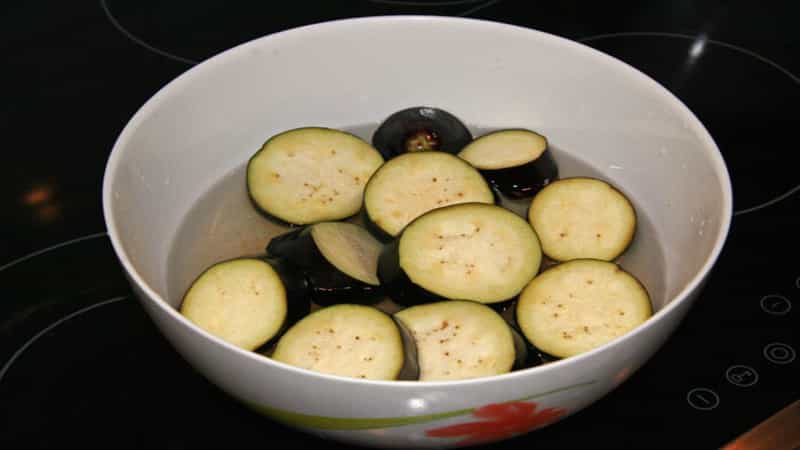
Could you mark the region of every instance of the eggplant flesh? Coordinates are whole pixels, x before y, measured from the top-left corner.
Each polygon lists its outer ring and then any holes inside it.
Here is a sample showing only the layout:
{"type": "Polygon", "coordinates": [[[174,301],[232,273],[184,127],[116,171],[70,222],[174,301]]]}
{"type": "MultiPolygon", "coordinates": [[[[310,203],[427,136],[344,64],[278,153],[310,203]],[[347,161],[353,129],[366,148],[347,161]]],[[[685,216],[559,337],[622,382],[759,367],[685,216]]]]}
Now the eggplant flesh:
{"type": "Polygon", "coordinates": [[[387,160],[394,157],[405,153],[421,151],[442,151],[455,154],[472,141],[472,135],[464,124],[454,115],[446,111],[436,108],[424,106],[419,106],[398,111],[392,114],[379,125],[372,137],[372,144],[387,160]]]}
{"type": "Polygon", "coordinates": [[[186,291],[180,307],[181,314],[201,328],[225,341],[244,349],[253,350],[267,347],[290,326],[309,312],[310,305],[304,281],[293,276],[282,261],[264,258],[237,258],[214,264],[205,270],[186,291]]]}
{"type": "Polygon", "coordinates": [[[270,137],[248,162],[246,172],[246,185],[249,198],[256,209],[269,219],[282,224],[304,225],[329,220],[339,220],[354,216],[361,207],[364,186],[371,175],[384,161],[380,153],[365,141],[349,133],[334,129],[319,127],[305,127],[286,131],[270,137]]]}
{"type": "Polygon", "coordinates": [[[420,381],[454,380],[480,377],[507,373],[525,362],[525,346],[517,344],[512,330],[503,318],[488,306],[476,302],[466,301],[442,301],[408,308],[395,314],[396,318],[408,328],[415,339],[420,371],[419,377],[420,381]]]}
{"type": "Polygon", "coordinates": [[[515,298],[538,272],[541,261],[541,249],[535,232],[525,220],[512,212],[498,206],[479,203],[463,203],[436,209],[428,212],[416,219],[403,230],[395,245],[390,245],[379,258],[378,275],[389,296],[403,305],[421,301],[426,302],[432,299],[470,300],[486,304],[501,303],[515,298]]]}
{"type": "MultiPolygon", "coordinates": [[[[457,300],[448,298],[425,289],[412,281],[399,264],[399,241],[396,240],[386,245],[378,261],[378,274],[384,293],[394,302],[402,307],[408,307],[448,300],[457,300]]],[[[501,314],[513,307],[513,301],[517,296],[513,296],[506,299],[485,304],[501,314]]]]}
{"type": "MultiPolygon", "coordinates": [[[[399,239],[386,245],[378,261],[378,275],[385,293],[393,302],[402,307],[409,307],[449,300],[453,300],[425,289],[412,281],[399,264],[399,239]]],[[[501,314],[513,307],[515,296],[498,302],[486,304],[497,313],[501,314]]]]}
{"type": "Polygon", "coordinates": [[[439,151],[404,154],[388,161],[376,171],[369,181],[364,191],[364,210],[372,225],[393,236],[398,235],[410,222],[426,212],[449,205],[473,202],[491,204],[495,203],[495,194],[478,170],[462,159],[454,155],[439,151]]]}
{"type": "Polygon", "coordinates": [[[646,289],[636,278],[614,263],[606,261],[589,259],[575,259],[549,268],[532,281],[521,294],[516,306],[515,319],[522,333],[532,345],[549,355],[565,358],[583,353],[605,344],[631,331],[646,321],[652,314],[652,304],[646,289]]]}
{"type": "Polygon", "coordinates": [[[275,360],[313,371],[354,378],[379,380],[416,379],[418,375],[417,364],[414,351],[409,351],[401,329],[393,318],[374,307],[354,304],[339,304],[317,310],[298,322],[282,336],[271,356],[275,360]]]}
{"type": "MultiPolygon", "coordinates": [[[[344,272],[332,264],[330,260],[323,255],[312,234],[312,228],[320,224],[292,230],[271,240],[266,249],[268,255],[284,260],[302,274],[308,287],[308,291],[312,301],[319,305],[326,306],[341,303],[373,304],[383,297],[383,290],[378,281],[375,274],[375,283],[368,283],[358,279],[344,272]]],[[[351,224],[341,224],[355,227],[358,226],[351,224]]]]}
{"type": "Polygon", "coordinates": [[[637,223],[636,210],[628,197],[615,187],[603,180],[586,177],[572,177],[558,180],[545,187],[533,198],[528,211],[528,220],[539,235],[544,253],[550,258],[557,261],[564,261],[589,258],[610,261],[615,259],[623,253],[633,241],[636,231],[637,223]]]}

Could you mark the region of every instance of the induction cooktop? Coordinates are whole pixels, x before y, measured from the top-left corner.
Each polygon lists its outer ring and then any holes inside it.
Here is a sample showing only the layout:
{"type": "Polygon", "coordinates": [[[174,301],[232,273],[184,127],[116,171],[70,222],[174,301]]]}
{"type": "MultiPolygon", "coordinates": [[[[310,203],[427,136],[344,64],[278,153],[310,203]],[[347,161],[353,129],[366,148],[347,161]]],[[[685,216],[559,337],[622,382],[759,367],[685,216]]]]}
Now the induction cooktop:
{"type": "Polygon", "coordinates": [[[117,134],[140,105],[167,82],[204,59],[239,43],[291,27],[342,18],[394,14],[428,14],[481,18],[525,26],[576,40],[613,56],[645,72],[679,97],[702,120],[721,149],[732,178],[735,210],[730,235],[718,263],[690,314],[661,350],[623,385],[594,405],[555,425],[486,448],[719,448],[800,397],[800,319],[800,235],[800,178],[797,174],[796,137],[800,99],[800,32],[795,25],[800,9],[796,2],[690,1],[640,2],[547,2],[499,0],[402,1],[396,0],[259,2],[94,0],[85,2],[5,3],[0,8],[5,92],[0,107],[0,125],[4,139],[0,265],[0,449],[91,447],[126,449],[205,449],[302,446],[345,447],[273,423],[232,401],[184,362],[155,329],[133,296],[104,231],[100,195],[103,168],[117,134]]]}

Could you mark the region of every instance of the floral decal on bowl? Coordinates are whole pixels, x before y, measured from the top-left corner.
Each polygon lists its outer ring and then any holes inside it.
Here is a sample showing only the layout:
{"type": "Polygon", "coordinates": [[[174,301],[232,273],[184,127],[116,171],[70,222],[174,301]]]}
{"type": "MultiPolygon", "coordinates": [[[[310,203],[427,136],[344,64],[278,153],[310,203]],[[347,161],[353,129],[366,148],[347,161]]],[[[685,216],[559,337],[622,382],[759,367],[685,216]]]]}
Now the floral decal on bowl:
{"type": "Polygon", "coordinates": [[[279,422],[289,425],[321,430],[373,430],[427,423],[463,416],[470,416],[479,420],[429,429],[425,432],[425,436],[446,438],[463,437],[457,444],[466,445],[505,438],[524,433],[551,423],[565,416],[569,410],[562,408],[552,408],[538,409],[539,405],[531,400],[561,392],[574,390],[592,385],[596,380],[556,388],[555,389],[504,402],[499,402],[477,407],[423,415],[394,417],[343,417],[310,415],[242,401],[253,409],[279,422]]]}
{"type": "Polygon", "coordinates": [[[537,410],[538,405],[534,402],[516,401],[512,402],[489,404],[474,410],[471,415],[480,420],[462,423],[426,430],[426,436],[446,438],[461,437],[465,438],[457,442],[458,445],[472,445],[505,439],[534,430],[558,420],[567,413],[567,409],[555,408],[548,408],[537,410]]]}

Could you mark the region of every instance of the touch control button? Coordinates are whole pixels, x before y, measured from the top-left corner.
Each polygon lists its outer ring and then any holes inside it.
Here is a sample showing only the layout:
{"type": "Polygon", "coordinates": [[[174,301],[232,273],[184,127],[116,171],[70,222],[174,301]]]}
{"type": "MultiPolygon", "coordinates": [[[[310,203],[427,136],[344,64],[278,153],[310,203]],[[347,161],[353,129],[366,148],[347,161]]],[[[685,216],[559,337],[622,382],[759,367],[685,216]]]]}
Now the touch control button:
{"type": "Polygon", "coordinates": [[[759,379],[758,374],[753,368],[742,365],[735,365],[728,368],[725,374],[726,378],[730,383],[740,387],[747,387],[755,385],[759,379]]]}
{"type": "Polygon", "coordinates": [[[791,309],[792,305],[788,298],[777,294],[770,294],[761,298],[760,303],[762,309],[769,314],[782,316],[787,314],[791,309]]]}
{"type": "Polygon", "coordinates": [[[778,342],[768,344],[764,347],[763,352],[764,357],[769,361],[776,364],[785,365],[794,361],[796,357],[796,352],[792,347],[786,344],[778,342]]]}
{"type": "Polygon", "coordinates": [[[715,409],[719,405],[720,399],[718,395],[713,390],[705,388],[693,388],[687,394],[687,401],[692,408],[706,411],[715,409]]]}

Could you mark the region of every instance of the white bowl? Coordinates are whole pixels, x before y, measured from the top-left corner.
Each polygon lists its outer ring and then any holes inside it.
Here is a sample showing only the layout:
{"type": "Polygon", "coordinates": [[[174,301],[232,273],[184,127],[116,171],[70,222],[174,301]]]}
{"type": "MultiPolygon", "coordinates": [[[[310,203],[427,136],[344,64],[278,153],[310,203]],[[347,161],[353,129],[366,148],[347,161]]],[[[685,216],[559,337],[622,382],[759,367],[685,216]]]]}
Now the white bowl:
{"type": "Polygon", "coordinates": [[[721,251],[731,220],[732,202],[730,180],[717,146],[697,118],[662,86],[624,63],[580,44],[526,28],[470,19],[392,16],[333,21],[285,31],[240,45],[193,67],[154,95],[131,119],[116,142],[107,165],[103,188],[104,214],[112,244],[142,305],[175,348],[201,373],[232,396],[272,418],[320,436],[372,446],[446,446],[510,437],[564,418],[598,400],[629,377],[656,352],[687,313],[721,251]],[[377,382],[324,375],[292,367],[237,348],[201,330],[177,312],[181,294],[192,277],[215,260],[259,251],[279,228],[258,216],[247,203],[241,171],[248,158],[274,133],[299,126],[316,125],[353,130],[365,136],[391,112],[421,104],[448,109],[475,130],[523,126],[545,134],[555,149],[562,176],[590,174],[608,179],[631,197],[642,220],[635,242],[620,262],[648,286],[656,311],[652,318],[630,333],[592,351],[570,358],[500,376],[453,382],[377,382]],[[448,426],[493,420],[498,431],[486,434],[481,425],[448,426]]]}

